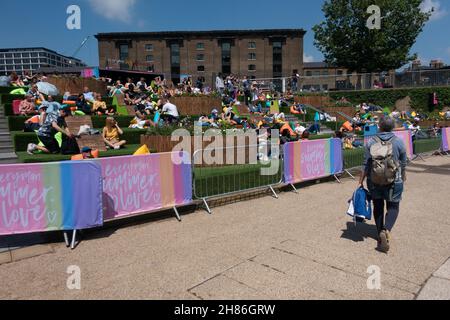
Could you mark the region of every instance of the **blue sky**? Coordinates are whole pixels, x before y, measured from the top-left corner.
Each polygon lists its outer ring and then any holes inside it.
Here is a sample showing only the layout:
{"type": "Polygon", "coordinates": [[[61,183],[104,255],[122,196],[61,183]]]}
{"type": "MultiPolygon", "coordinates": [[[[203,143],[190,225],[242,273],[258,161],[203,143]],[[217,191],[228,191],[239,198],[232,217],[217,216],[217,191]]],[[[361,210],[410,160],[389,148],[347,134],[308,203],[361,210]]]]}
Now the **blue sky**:
{"type": "MultiPolygon", "coordinates": [[[[0,20],[0,48],[15,47],[43,46],[71,56],[86,37],[100,32],[194,30],[231,29],[300,28],[307,30],[305,41],[305,55],[307,61],[320,61],[324,58],[313,45],[313,35],[311,28],[323,19],[321,8],[323,1],[311,0],[245,0],[229,0],[225,1],[203,0],[190,1],[182,0],[161,1],[147,0],[55,0],[24,0],[20,1],[2,1],[2,13],[10,13],[4,14],[0,20]],[[66,25],[67,16],[66,8],[73,3],[81,7],[81,30],[67,30],[66,25]]],[[[447,34],[450,29],[450,0],[424,0],[424,8],[435,7],[435,12],[413,49],[413,52],[417,52],[424,63],[428,63],[430,59],[439,58],[450,65],[450,39],[447,34]]],[[[90,65],[98,65],[97,41],[92,36],[77,56],[90,65]]]]}

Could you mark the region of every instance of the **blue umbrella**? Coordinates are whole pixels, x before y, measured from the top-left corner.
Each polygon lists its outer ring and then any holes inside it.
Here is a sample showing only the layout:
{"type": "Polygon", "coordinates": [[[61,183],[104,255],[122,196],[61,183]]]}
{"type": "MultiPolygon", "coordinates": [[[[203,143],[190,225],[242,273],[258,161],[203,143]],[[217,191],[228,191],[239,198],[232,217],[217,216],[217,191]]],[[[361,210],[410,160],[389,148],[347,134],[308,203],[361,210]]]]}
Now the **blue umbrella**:
{"type": "Polygon", "coordinates": [[[37,84],[39,92],[46,95],[50,95],[55,96],[59,95],[59,90],[52,84],[45,82],[38,82],[37,84]]]}

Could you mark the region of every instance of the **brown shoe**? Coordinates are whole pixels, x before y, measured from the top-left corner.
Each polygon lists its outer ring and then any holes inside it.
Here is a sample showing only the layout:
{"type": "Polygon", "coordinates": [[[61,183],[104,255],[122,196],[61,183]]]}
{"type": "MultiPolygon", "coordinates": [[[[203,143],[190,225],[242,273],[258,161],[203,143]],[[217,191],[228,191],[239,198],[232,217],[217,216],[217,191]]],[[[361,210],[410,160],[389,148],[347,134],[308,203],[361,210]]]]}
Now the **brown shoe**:
{"type": "Polygon", "coordinates": [[[378,250],[384,253],[388,253],[390,249],[390,236],[388,231],[384,230],[380,233],[380,239],[378,247],[378,250]]]}

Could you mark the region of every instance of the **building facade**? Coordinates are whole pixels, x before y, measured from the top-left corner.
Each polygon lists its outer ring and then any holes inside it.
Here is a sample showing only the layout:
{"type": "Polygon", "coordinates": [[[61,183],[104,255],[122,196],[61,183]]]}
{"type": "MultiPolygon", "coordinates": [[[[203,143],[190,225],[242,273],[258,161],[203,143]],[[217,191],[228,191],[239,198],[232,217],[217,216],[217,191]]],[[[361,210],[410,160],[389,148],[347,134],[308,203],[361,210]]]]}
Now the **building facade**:
{"type": "Polygon", "coordinates": [[[7,75],[13,72],[15,72],[20,75],[25,72],[36,73],[39,69],[49,67],[58,68],[81,67],[86,65],[80,60],[72,57],[68,57],[51,50],[44,48],[12,48],[8,49],[0,49],[0,75],[7,75]]]}
{"type": "Polygon", "coordinates": [[[164,74],[166,78],[177,84],[183,76],[191,76],[193,81],[199,78],[204,78],[206,85],[213,85],[215,77],[219,74],[227,75],[232,74],[256,79],[267,78],[289,77],[293,72],[302,73],[303,63],[303,39],[306,32],[300,29],[278,29],[276,30],[251,30],[168,32],[126,33],[104,33],[96,35],[99,45],[99,60],[101,69],[131,70],[152,72],[158,74],[164,74]]]}

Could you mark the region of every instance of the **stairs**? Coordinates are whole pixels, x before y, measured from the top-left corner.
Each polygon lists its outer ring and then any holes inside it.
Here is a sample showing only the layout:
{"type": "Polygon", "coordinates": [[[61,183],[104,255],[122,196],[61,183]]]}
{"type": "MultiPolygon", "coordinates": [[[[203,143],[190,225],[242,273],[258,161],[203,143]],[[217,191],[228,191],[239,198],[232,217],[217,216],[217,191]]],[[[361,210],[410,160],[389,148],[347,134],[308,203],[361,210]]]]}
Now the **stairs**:
{"type": "Polygon", "coordinates": [[[0,164],[9,164],[17,162],[17,155],[15,154],[11,136],[9,130],[7,121],[4,115],[4,108],[0,104],[0,164]]]}

